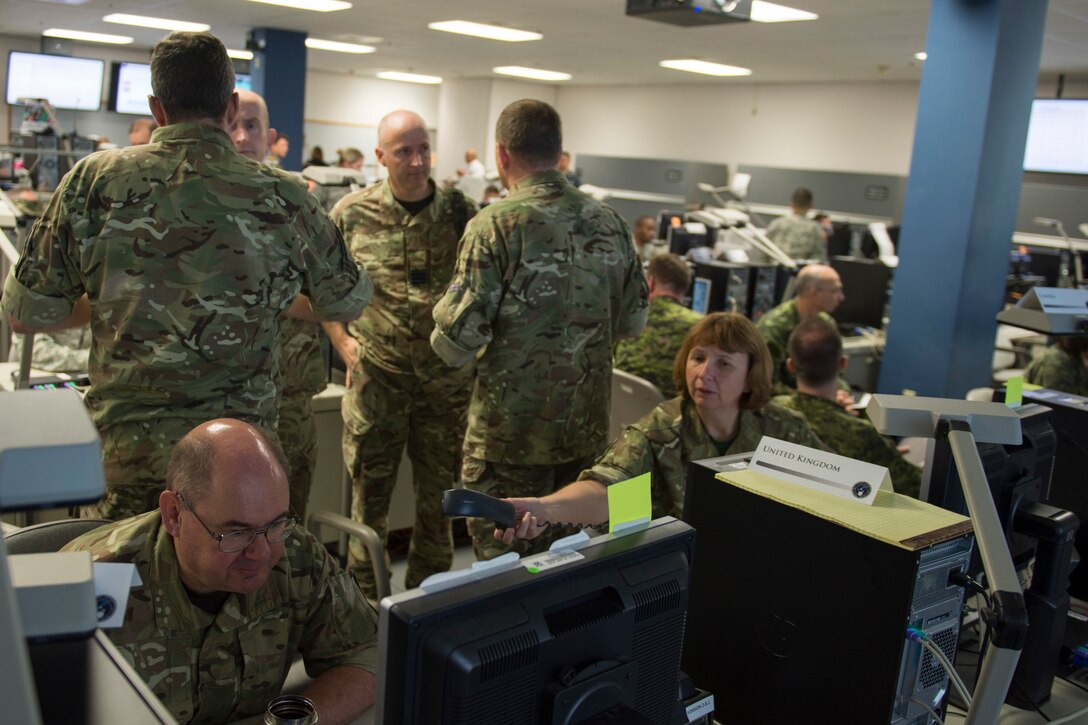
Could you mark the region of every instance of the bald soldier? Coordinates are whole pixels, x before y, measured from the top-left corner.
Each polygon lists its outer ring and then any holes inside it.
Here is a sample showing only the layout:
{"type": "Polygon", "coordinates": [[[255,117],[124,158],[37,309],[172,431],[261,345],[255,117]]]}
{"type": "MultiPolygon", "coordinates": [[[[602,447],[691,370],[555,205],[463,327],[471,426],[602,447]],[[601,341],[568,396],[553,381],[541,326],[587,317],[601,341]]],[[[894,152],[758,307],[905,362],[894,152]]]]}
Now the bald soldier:
{"type": "Polygon", "coordinates": [[[374,702],[377,618],[352,577],[290,513],[283,455],[273,437],[241,421],[225,419],[202,424],[185,436],[173,450],[166,473],[167,489],[160,494],[157,510],[96,529],[68,544],[66,551],[90,551],[95,561],[132,563],[142,579],[129,596],[122,628],[108,630],[108,636],[179,722],[226,722],[263,713],[270,699],[279,694],[293,659],[300,653],[312,682],[303,694],[315,703],[321,724],[348,722],[374,702]]]}
{"type": "MultiPolygon", "coordinates": [[[[278,435],[287,457],[292,511],[304,520],[317,457],[317,435],[312,413],[312,397],[326,388],[327,374],[321,348],[320,327],[312,321],[285,317],[280,324],[280,365],[283,377],[278,410],[278,435]]],[[[238,153],[260,163],[265,157],[277,131],[270,127],[267,107],[263,97],[249,90],[239,89],[240,108],[237,119],[231,130],[231,138],[238,153]]]]}
{"type": "MultiPolygon", "coordinates": [[[[442,492],[457,483],[459,457],[474,370],[472,365],[452,371],[431,350],[429,341],[434,325],[432,310],[453,276],[459,240],[469,219],[476,213],[476,204],[458,189],[439,188],[430,178],[430,136],[423,118],[409,111],[394,111],[380,121],[376,157],[389,176],[379,184],[346,195],[331,212],[357,262],[365,269],[375,285],[375,297],[361,318],[347,326],[328,322],[325,327],[349,370],[348,392],[343,400],[344,456],[353,481],[352,517],[376,530],[384,541],[388,530],[388,509],[404,447],[412,463],[415,514],[405,584],[410,589],[431,574],[449,569],[453,552],[450,522],[441,513],[442,492]]],[[[373,573],[361,545],[353,538],[349,558],[369,596],[375,595],[373,573]]]]}
{"type": "Polygon", "coordinates": [[[371,284],[350,258],[340,235],[301,180],[238,155],[228,133],[240,110],[233,69],[223,44],[209,33],[177,32],[160,41],[153,50],[151,111],[160,125],[149,144],[97,153],[79,161],[62,182],[44,215],[31,230],[23,254],[6,282],[1,304],[16,332],[40,332],[91,324],[90,386],[85,399],[101,437],[107,490],[104,500],[81,511],[84,516],[117,519],[155,509],[171,449],[195,425],[218,417],[236,417],[276,429],[281,370],[278,337],[283,313],[319,319],[354,320],[371,297],[371,284]]]}

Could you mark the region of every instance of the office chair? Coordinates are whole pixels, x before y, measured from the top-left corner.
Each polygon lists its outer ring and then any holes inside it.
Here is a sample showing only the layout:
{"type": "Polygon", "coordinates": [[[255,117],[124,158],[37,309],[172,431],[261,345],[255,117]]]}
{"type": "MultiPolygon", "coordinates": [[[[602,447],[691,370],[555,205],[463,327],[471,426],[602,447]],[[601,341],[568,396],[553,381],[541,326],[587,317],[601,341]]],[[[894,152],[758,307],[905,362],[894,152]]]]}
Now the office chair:
{"type": "Polygon", "coordinates": [[[65,519],[37,524],[16,530],[5,535],[4,541],[8,554],[50,553],[59,551],[62,547],[79,536],[111,522],[105,519],[65,519]]]}
{"type": "Polygon", "coordinates": [[[390,575],[386,562],[382,541],[371,527],[339,514],[328,511],[313,511],[306,516],[306,528],[320,540],[320,530],[322,526],[329,526],[343,533],[361,539],[374,568],[376,590],[378,601],[391,594],[390,575]]]}
{"type": "Polygon", "coordinates": [[[616,440],[627,426],[638,421],[666,399],[662,392],[648,381],[626,372],[614,368],[612,372],[612,403],[609,434],[610,441],[616,440]]]}

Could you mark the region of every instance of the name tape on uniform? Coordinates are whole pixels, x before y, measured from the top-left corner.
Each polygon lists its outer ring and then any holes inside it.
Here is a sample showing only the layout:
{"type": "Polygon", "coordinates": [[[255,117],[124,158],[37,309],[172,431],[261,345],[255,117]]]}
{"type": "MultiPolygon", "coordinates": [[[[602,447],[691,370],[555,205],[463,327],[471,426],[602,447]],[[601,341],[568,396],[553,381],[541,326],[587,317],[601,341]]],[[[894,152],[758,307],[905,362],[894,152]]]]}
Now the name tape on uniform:
{"type": "Polygon", "coordinates": [[[879,489],[884,486],[891,490],[890,475],[887,468],[765,436],[759,442],[747,469],[759,472],[774,478],[871,505],[879,489]]]}

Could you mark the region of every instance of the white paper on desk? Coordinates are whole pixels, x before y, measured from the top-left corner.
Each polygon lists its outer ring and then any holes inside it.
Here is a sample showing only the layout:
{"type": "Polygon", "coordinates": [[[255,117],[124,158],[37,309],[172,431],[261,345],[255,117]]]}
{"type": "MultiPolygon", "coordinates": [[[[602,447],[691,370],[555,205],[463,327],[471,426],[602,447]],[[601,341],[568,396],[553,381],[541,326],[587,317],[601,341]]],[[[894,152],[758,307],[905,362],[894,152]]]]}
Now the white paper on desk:
{"type": "Polygon", "coordinates": [[[103,629],[118,628],[123,625],[130,588],[143,584],[135,565],[129,563],[95,562],[93,566],[94,575],[98,626],[103,629]]]}
{"type": "Polygon", "coordinates": [[[748,466],[749,470],[757,471],[774,478],[871,505],[881,487],[891,490],[890,475],[887,468],[765,436],[761,440],[748,466]]]}

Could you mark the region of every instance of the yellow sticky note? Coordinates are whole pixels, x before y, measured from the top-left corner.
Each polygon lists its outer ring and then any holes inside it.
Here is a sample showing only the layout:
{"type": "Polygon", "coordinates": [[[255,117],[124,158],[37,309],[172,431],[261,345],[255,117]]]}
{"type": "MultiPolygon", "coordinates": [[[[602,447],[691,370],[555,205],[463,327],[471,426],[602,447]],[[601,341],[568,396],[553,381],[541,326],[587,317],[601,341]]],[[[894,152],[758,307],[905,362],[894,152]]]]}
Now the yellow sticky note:
{"type": "Polygon", "coordinates": [[[1016,408],[1021,405],[1023,397],[1022,393],[1023,389],[1023,376],[1013,376],[1006,383],[1006,387],[1005,402],[1008,407],[1012,408],[1016,408]]]}
{"type": "Polygon", "coordinates": [[[1021,388],[1025,391],[1034,391],[1042,389],[1041,385],[1024,382],[1021,388]]]}
{"type": "Polygon", "coordinates": [[[644,520],[649,521],[651,517],[651,476],[649,472],[642,475],[607,486],[609,515],[609,532],[614,532],[617,526],[633,521],[644,520]]]}

